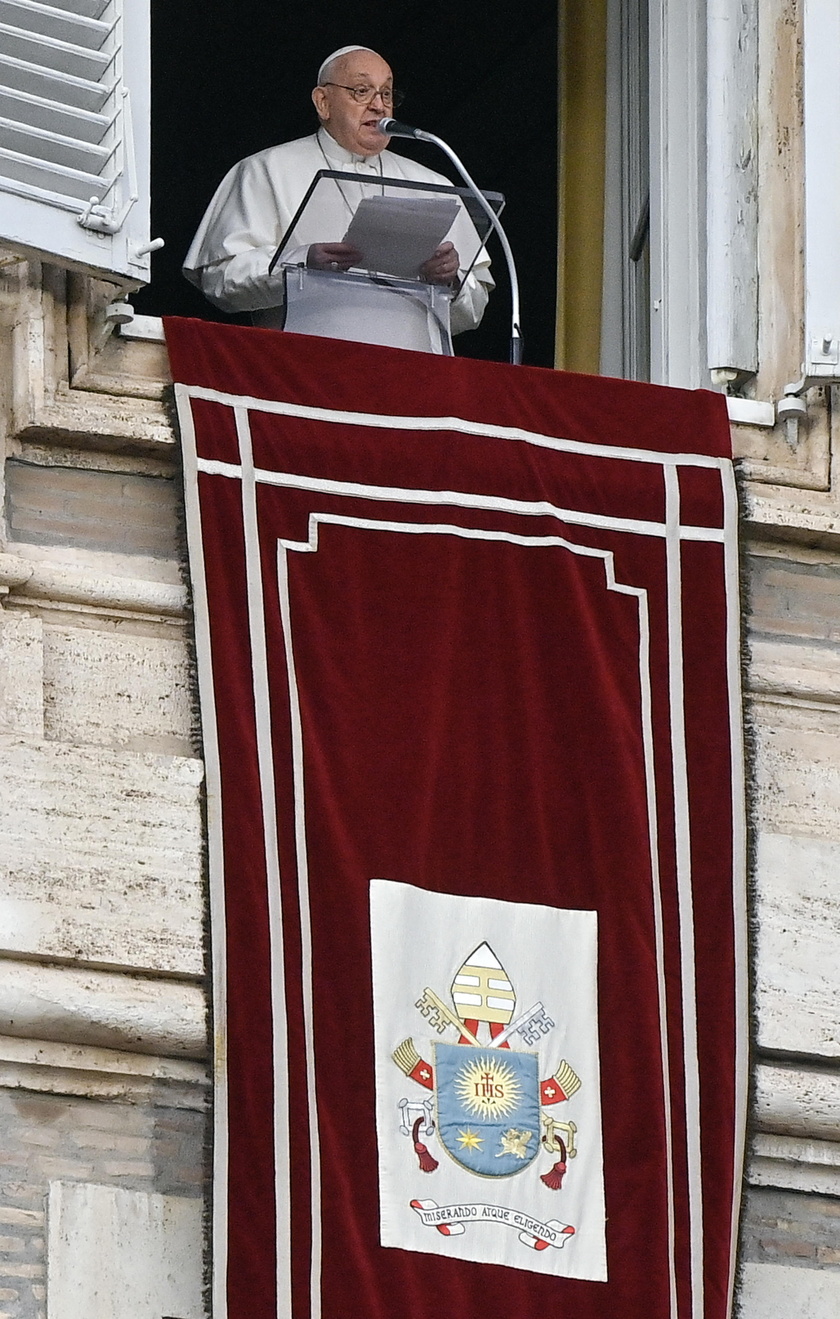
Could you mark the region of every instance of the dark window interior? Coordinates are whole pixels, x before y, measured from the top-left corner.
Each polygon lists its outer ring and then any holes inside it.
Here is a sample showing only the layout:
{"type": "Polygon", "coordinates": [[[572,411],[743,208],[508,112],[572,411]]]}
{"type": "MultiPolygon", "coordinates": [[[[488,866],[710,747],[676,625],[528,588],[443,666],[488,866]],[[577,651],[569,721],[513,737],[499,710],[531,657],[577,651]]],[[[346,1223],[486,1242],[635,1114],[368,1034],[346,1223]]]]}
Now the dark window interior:
{"type": "MultiPolygon", "coordinates": [[[[295,6],[275,0],[206,0],[199,6],[153,0],[152,235],[164,237],[167,246],[154,256],[152,284],[131,299],[139,314],[176,314],[224,320],[181,276],[180,264],[205,207],[222,175],[239,159],[264,147],[313,132],[316,122],[309,95],[321,60],[335,48],[355,42],[376,48],[394,67],[396,83],[407,93],[399,117],[442,136],[461,157],[479,186],[503,192],[507,199],[503,220],[515,253],[521,286],[526,362],[551,367],[554,353],[557,168],[557,0],[520,0],[515,4],[492,5],[474,0],[406,0],[399,5],[358,0],[352,5],[295,6]]],[[[490,244],[497,287],[481,327],[456,338],[456,350],[460,355],[506,360],[509,336],[509,293],[502,252],[495,237],[490,244]]],[[[392,146],[459,182],[445,156],[429,145],[395,140],[392,146]]]]}

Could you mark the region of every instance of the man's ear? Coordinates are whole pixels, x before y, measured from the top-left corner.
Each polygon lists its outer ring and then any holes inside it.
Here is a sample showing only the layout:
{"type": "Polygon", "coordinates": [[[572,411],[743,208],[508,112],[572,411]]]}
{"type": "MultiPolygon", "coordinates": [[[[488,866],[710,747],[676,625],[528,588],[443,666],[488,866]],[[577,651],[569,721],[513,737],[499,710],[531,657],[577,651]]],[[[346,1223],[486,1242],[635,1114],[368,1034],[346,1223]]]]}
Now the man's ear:
{"type": "Polygon", "coordinates": [[[322,86],[316,86],[311,93],[313,103],[319,118],[323,122],[327,122],[329,118],[329,113],[328,96],[325,90],[322,86]]]}

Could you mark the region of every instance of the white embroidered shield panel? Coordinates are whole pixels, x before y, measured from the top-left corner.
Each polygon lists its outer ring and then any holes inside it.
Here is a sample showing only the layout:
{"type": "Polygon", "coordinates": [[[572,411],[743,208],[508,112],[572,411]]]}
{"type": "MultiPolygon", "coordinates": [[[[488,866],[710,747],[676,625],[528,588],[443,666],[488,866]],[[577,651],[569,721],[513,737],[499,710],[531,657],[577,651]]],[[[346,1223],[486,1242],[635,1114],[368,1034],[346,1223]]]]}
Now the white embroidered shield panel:
{"type": "Polygon", "coordinates": [[[370,892],[381,1245],[567,1277],[603,1281],[607,1279],[598,1032],[596,912],[436,893],[396,881],[374,879],[370,892]]]}

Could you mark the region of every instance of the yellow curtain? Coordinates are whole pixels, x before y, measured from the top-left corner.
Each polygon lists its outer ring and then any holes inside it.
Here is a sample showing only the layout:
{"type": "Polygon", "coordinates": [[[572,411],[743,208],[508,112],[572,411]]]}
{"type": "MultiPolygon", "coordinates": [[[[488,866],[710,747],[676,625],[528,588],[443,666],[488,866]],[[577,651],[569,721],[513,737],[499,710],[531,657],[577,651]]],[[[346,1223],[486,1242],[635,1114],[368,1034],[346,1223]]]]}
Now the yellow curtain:
{"type": "Polygon", "coordinates": [[[603,268],[604,195],[606,118],[606,72],[607,0],[559,0],[559,209],[557,315],[555,366],[560,369],[591,373],[599,372],[601,325],[601,299],[603,268]]]}

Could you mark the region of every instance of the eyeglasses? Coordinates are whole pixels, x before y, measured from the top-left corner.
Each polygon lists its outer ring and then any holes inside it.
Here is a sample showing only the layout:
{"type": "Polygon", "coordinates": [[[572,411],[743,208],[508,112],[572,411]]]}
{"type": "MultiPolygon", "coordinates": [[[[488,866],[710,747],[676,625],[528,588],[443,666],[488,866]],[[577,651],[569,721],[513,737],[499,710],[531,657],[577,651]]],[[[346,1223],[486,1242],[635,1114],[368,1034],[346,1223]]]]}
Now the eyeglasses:
{"type": "Polygon", "coordinates": [[[347,91],[357,104],[370,104],[378,95],[386,107],[396,108],[400,106],[404,99],[404,94],[398,90],[387,87],[379,88],[368,86],[357,86],[353,87],[326,81],[323,86],[330,85],[347,91]]]}

